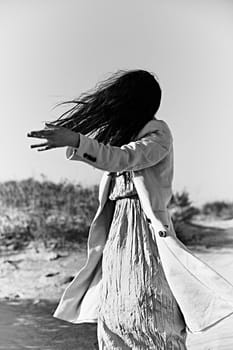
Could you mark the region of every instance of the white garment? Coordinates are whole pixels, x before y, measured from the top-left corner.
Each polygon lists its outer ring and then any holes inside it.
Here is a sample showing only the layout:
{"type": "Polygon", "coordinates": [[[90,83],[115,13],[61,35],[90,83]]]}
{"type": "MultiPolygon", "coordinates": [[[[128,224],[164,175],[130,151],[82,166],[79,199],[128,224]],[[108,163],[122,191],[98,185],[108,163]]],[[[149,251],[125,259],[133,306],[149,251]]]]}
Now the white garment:
{"type": "Polygon", "coordinates": [[[101,258],[111,222],[113,208],[108,198],[110,179],[109,172],[132,171],[133,181],[146,216],[151,222],[151,226],[158,248],[165,275],[169,285],[183,314],[188,330],[192,333],[201,332],[213,326],[221,320],[233,314],[233,286],[220,275],[194,254],[177,238],[167,206],[172,196],[173,164],[173,138],[170,130],[166,122],[162,120],[153,119],[142,128],[136,140],[120,147],[106,145],[80,133],[80,144],[78,148],[67,147],[66,157],[71,160],[82,161],[104,171],[99,188],[99,206],[89,231],[86,263],[77,274],[73,281],[67,287],[54,314],[55,317],[74,323],[91,322],[97,322],[98,303],[102,272],[101,267],[101,258]],[[167,237],[160,237],[158,232],[166,227],[167,237]]]}

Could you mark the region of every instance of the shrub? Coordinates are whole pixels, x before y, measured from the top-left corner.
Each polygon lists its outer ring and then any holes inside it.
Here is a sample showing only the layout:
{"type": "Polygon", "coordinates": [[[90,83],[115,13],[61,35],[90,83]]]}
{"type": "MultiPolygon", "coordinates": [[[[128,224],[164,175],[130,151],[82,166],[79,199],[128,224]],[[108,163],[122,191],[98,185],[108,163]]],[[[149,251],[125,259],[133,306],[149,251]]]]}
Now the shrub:
{"type": "Polygon", "coordinates": [[[202,207],[202,213],[205,215],[216,217],[227,218],[233,218],[233,203],[229,202],[221,201],[213,201],[215,202],[211,202],[205,203],[202,207]]]}
{"type": "Polygon", "coordinates": [[[190,221],[195,215],[199,214],[200,210],[192,205],[192,203],[189,197],[189,193],[186,191],[182,191],[184,192],[178,193],[179,192],[174,193],[172,197],[169,205],[169,209],[174,223],[182,221],[190,221]]]}
{"type": "Polygon", "coordinates": [[[0,201],[2,213],[0,223],[0,237],[1,243],[4,242],[9,245],[15,244],[16,241],[24,242],[23,246],[31,240],[42,240],[46,246],[51,239],[55,239],[60,242],[70,241],[82,241],[87,238],[89,228],[98,206],[98,185],[86,188],[79,184],[75,184],[66,180],[56,183],[50,181],[43,177],[43,181],[38,181],[32,178],[20,181],[8,181],[0,184],[0,201]]]}

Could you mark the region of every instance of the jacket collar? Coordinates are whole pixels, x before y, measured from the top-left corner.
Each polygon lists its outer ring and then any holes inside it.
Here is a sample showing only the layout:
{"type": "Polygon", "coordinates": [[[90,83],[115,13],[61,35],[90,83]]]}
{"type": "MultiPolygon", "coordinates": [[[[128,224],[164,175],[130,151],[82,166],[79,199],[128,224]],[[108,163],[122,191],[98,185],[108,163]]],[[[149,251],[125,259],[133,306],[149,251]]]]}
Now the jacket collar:
{"type": "Polygon", "coordinates": [[[140,138],[151,132],[152,132],[158,129],[161,129],[161,127],[164,127],[166,123],[162,120],[160,120],[153,118],[153,119],[146,123],[142,129],[140,131],[137,136],[137,138],[140,138]]]}

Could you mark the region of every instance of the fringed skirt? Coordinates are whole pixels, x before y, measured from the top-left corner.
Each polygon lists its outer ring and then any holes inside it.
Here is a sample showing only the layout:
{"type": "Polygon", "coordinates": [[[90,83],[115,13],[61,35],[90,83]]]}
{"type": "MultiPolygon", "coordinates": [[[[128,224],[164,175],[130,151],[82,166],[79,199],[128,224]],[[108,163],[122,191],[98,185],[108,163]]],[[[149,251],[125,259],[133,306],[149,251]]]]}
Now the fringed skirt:
{"type": "Polygon", "coordinates": [[[102,280],[97,330],[99,350],[123,349],[186,350],[186,327],[184,319],[179,307],[167,283],[161,263],[156,243],[152,238],[152,234],[129,173],[120,173],[112,177],[111,188],[109,198],[115,201],[115,209],[108,236],[103,253],[102,266],[102,280]]]}

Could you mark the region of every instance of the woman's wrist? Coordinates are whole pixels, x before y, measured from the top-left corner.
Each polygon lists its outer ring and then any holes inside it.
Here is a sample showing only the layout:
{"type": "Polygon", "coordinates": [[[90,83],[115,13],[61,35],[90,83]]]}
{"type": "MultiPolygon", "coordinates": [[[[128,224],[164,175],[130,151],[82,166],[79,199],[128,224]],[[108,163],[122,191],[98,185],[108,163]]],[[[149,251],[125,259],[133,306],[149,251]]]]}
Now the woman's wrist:
{"type": "Polygon", "coordinates": [[[78,148],[80,143],[80,134],[76,132],[76,133],[73,134],[73,136],[72,141],[71,141],[69,146],[76,148],[78,148]]]}

